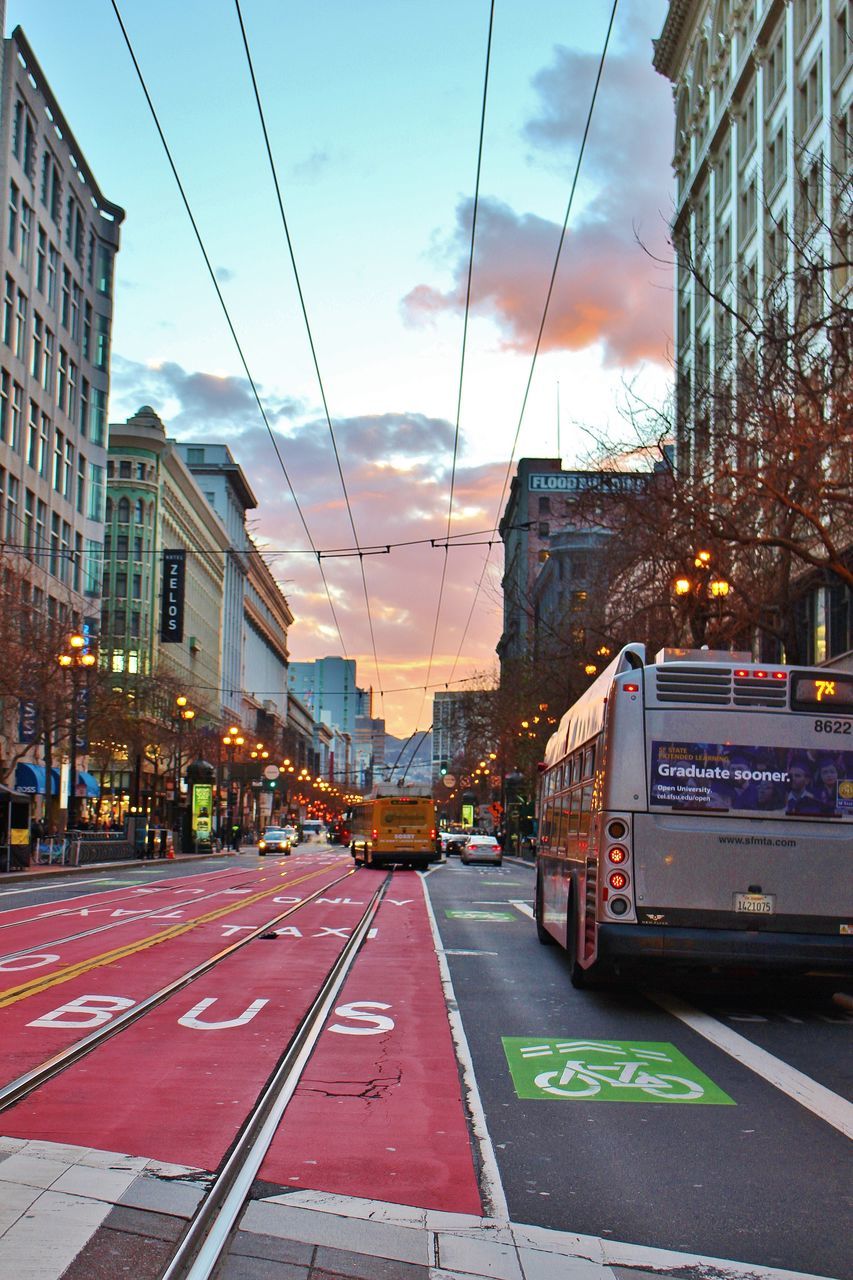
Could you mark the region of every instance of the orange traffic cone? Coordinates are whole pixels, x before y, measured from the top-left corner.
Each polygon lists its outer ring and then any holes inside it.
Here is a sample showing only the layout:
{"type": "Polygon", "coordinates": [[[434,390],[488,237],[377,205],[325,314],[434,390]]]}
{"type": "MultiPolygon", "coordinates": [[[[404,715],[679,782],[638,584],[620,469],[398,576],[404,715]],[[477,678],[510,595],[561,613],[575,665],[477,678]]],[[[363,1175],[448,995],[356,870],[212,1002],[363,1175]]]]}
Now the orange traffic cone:
{"type": "Polygon", "coordinates": [[[167,838],[167,853],[166,855],[167,859],[175,859],[174,842],[172,834],[170,832],[167,838]]]}

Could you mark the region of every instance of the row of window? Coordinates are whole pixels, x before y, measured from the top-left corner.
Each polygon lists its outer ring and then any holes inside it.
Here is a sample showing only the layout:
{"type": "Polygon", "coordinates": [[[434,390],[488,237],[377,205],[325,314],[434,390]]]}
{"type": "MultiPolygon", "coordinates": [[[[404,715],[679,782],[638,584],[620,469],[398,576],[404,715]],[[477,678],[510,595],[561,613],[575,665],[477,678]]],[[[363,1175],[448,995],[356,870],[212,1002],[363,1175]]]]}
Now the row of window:
{"type": "Polygon", "coordinates": [[[156,468],[151,464],[139,461],[134,462],[126,459],[120,460],[117,467],[113,459],[107,461],[107,474],[109,479],[118,478],[122,480],[129,480],[133,479],[144,482],[156,482],[156,468]]]}
{"type": "Polygon", "coordinates": [[[0,467],[0,536],[8,544],[20,549],[27,558],[46,569],[61,582],[76,591],[96,596],[100,585],[98,570],[101,547],[97,543],[72,530],[71,525],[56,512],[49,511],[46,503],[27,487],[22,488],[19,479],[0,467]]]}
{"type": "MultiPolygon", "coordinates": [[[[65,347],[59,344],[59,363],[55,365],[57,346],[55,333],[45,322],[41,314],[33,307],[31,331],[28,327],[29,299],[8,273],[5,278],[3,305],[2,340],[24,364],[28,364],[35,379],[50,393],[55,395],[62,408],[66,409],[70,379],[76,384],[76,368],[65,347]]],[[[83,302],[81,355],[97,369],[106,370],[109,362],[110,322],[107,316],[95,312],[88,301],[83,302]]],[[[76,338],[79,325],[79,306],[72,293],[69,297],[69,316],[72,337],[76,338]]]]}
{"type": "MultiPolygon", "coordinates": [[[[65,192],[65,220],[61,219],[63,191],[60,165],[50,147],[45,142],[42,149],[39,194],[41,204],[60,235],[64,233],[64,243],[83,269],[84,265],[84,248],[86,279],[102,293],[108,295],[111,290],[113,251],[99,239],[93,227],[87,227],[83,206],[72,191],[65,192]]],[[[37,162],[38,137],[34,119],[23,98],[17,97],[13,111],[12,132],[12,150],[28,180],[35,182],[37,162]]],[[[15,214],[26,220],[30,228],[35,220],[34,213],[13,182],[15,214]]],[[[19,255],[22,265],[29,267],[28,255],[22,256],[10,222],[9,247],[19,255]]]]}
{"type": "MultiPolygon", "coordinates": [[[[82,437],[91,440],[95,445],[103,446],[106,438],[106,391],[91,385],[88,379],[80,376],[77,365],[70,359],[66,350],[60,346],[55,370],[54,336],[37,314],[34,319],[30,353],[30,368],[35,378],[54,399],[58,408],[77,426],[82,437]]],[[[7,275],[3,308],[2,339],[22,361],[26,356],[26,297],[15,289],[14,283],[7,275]]],[[[6,414],[20,414],[24,391],[17,382],[9,384],[9,374],[3,369],[5,403],[3,407],[4,416],[3,437],[8,443],[7,426],[15,439],[14,425],[5,423],[6,414]]],[[[18,440],[21,421],[18,417],[18,440]]]]}
{"type": "MultiPolygon", "coordinates": [[[[129,524],[131,517],[131,504],[128,497],[124,496],[114,504],[113,499],[108,497],[106,504],[106,523],[110,525],[114,516],[119,524],[129,524]]],[[[152,523],[154,518],[154,501],[146,503],[142,498],[137,498],[133,505],[133,519],[137,524],[152,523]]]]}

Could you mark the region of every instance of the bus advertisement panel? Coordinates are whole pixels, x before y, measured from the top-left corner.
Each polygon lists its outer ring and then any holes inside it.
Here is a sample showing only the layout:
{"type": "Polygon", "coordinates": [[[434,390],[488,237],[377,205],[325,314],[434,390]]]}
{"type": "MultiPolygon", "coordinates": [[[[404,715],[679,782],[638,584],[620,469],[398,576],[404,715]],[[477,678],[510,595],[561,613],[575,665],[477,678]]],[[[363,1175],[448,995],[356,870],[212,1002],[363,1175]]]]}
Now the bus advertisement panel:
{"type": "Polygon", "coordinates": [[[776,816],[818,816],[853,819],[853,750],[806,752],[799,748],[749,745],[651,741],[650,804],[679,811],[750,812],[776,816]]]}

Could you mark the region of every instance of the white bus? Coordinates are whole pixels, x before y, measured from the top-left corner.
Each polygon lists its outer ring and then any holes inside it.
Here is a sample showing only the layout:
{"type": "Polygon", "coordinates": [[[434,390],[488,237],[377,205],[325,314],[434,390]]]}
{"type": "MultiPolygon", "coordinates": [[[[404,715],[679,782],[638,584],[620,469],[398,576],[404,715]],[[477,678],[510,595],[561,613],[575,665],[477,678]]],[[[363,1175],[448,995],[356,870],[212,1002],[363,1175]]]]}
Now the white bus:
{"type": "Polygon", "coordinates": [[[547,745],[539,796],[535,916],[539,941],[560,943],[569,952],[571,982],[579,987],[602,970],[628,974],[645,960],[708,967],[773,967],[850,973],[853,965],[853,674],[754,662],[748,655],[703,651],[663,650],[649,663],[642,644],[627,645],[566,714],[547,745]]]}

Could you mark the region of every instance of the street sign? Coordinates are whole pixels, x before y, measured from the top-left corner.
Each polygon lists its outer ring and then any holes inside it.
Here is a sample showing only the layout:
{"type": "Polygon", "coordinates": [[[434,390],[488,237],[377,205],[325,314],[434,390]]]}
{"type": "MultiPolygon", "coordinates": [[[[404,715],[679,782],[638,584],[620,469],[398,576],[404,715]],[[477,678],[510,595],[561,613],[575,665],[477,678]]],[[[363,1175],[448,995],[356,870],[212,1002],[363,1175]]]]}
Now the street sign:
{"type": "Polygon", "coordinates": [[[264,768],[263,773],[264,777],[269,780],[274,780],[278,778],[280,774],[280,770],[278,766],[273,765],[269,765],[264,768]]]}
{"type": "Polygon", "coordinates": [[[455,775],[451,774],[446,774],[442,779],[443,784],[449,789],[454,787],[457,781],[455,775]]]}

